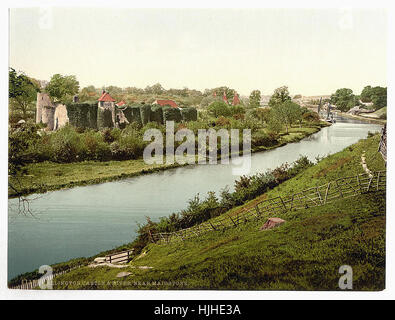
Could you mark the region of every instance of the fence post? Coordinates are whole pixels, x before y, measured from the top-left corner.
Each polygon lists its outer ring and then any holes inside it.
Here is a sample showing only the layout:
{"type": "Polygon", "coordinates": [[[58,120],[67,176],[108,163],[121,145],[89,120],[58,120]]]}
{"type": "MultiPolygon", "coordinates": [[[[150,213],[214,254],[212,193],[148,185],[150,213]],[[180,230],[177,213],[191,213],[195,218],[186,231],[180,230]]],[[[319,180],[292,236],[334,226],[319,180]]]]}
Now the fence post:
{"type": "Polygon", "coordinates": [[[287,209],[285,204],[281,196],[279,196],[280,199],[285,210],[286,212],[287,210],[287,209]]]}
{"type": "Polygon", "coordinates": [[[228,215],[229,218],[236,227],[237,225],[231,217],[232,216],[228,215]]]}
{"type": "Polygon", "coordinates": [[[208,221],[211,226],[213,229],[213,230],[217,230],[216,229],[210,221],[208,221]]]}
{"type": "Polygon", "coordinates": [[[341,190],[341,185],[339,185],[338,180],[334,181],[336,182],[336,185],[339,191],[340,197],[343,197],[343,194],[341,190]]]}

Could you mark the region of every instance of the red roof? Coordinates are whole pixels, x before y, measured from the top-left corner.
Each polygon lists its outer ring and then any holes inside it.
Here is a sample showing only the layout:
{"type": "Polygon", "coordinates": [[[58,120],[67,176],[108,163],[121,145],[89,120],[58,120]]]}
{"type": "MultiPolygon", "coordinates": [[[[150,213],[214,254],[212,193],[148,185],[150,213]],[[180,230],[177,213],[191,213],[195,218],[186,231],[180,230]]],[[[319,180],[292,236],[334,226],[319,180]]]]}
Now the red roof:
{"type": "Polygon", "coordinates": [[[104,92],[98,100],[98,101],[109,102],[115,102],[115,99],[112,98],[108,92],[104,92]]]}
{"type": "Polygon", "coordinates": [[[164,106],[168,105],[174,108],[178,108],[178,106],[175,101],[169,100],[156,100],[156,103],[162,106],[164,106]]]}
{"type": "Polygon", "coordinates": [[[116,104],[118,107],[122,106],[126,104],[124,100],[121,100],[120,102],[116,104]]]}

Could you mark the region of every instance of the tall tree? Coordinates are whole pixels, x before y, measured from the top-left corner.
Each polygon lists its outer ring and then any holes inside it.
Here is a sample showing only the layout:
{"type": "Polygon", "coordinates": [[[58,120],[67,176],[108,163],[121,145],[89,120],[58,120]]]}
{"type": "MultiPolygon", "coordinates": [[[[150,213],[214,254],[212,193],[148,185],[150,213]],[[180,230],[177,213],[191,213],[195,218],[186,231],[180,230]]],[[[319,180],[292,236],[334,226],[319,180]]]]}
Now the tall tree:
{"type": "Polygon", "coordinates": [[[332,93],[331,97],[330,102],[334,104],[340,110],[344,112],[346,112],[358,104],[357,98],[356,98],[351,89],[347,88],[342,88],[337,90],[336,91],[333,95],[332,93]]]}
{"type": "Polygon", "coordinates": [[[260,90],[253,90],[250,95],[249,98],[249,104],[250,106],[255,108],[260,106],[261,97],[261,93],[260,90]]]}
{"type": "Polygon", "coordinates": [[[286,129],[286,133],[288,133],[289,127],[294,123],[302,119],[302,111],[301,107],[297,104],[291,101],[288,100],[280,104],[276,104],[271,108],[270,115],[272,117],[277,121],[283,123],[284,126],[285,124],[286,129]]]}
{"type": "Polygon", "coordinates": [[[275,90],[269,101],[269,106],[273,107],[274,105],[281,104],[287,101],[291,101],[291,97],[290,97],[288,88],[287,86],[283,86],[276,89],[275,90]]]}
{"type": "Polygon", "coordinates": [[[19,73],[14,70],[16,69],[10,68],[9,71],[9,97],[12,104],[16,109],[21,111],[24,119],[27,117],[27,112],[29,108],[36,99],[37,92],[40,92],[39,87],[33,80],[28,77],[23,73],[19,73]]]}
{"type": "Polygon", "coordinates": [[[71,100],[72,96],[78,93],[79,89],[79,83],[76,79],[75,75],[64,76],[60,74],[56,74],[51,77],[49,84],[45,87],[45,91],[52,97],[54,101],[65,102],[71,100]]]}

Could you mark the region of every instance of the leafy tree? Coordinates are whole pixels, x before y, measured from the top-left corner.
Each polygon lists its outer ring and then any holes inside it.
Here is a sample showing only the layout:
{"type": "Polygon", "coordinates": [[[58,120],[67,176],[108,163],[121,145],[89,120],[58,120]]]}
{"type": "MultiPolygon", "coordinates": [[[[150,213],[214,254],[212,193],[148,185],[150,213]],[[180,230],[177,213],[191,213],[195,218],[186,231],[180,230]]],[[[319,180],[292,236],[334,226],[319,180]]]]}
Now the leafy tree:
{"type": "Polygon", "coordinates": [[[271,109],[270,113],[270,117],[274,119],[274,121],[276,121],[284,124],[286,128],[286,133],[288,133],[288,130],[291,125],[296,122],[300,120],[302,116],[302,111],[301,107],[297,104],[291,101],[286,101],[280,104],[275,104],[271,109]]]}
{"type": "Polygon", "coordinates": [[[226,116],[231,116],[231,110],[230,108],[225,102],[221,101],[215,101],[209,105],[207,109],[210,114],[217,118],[221,116],[228,117],[226,116]]]}
{"type": "Polygon", "coordinates": [[[79,83],[76,79],[75,75],[64,76],[60,74],[56,74],[52,76],[50,81],[46,87],[45,90],[55,101],[64,102],[71,100],[72,96],[78,93],[79,89],[79,83]]]}
{"type": "Polygon", "coordinates": [[[250,95],[249,98],[249,104],[250,106],[255,108],[260,106],[261,96],[261,92],[258,90],[253,90],[250,95]]]}
{"type": "Polygon", "coordinates": [[[160,83],[157,83],[151,86],[148,86],[144,89],[145,93],[159,95],[165,92],[165,90],[160,83]]]}
{"type": "Polygon", "coordinates": [[[387,88],[386,88],[378,86],[375,87],[367,86],[362,90],[361,94],[361,98],[362,102],[372,102],[376,110],[383,107],[387,106],[387,88]]]}
{"type": "Polygon", "coordinates": [[[218,87],[211,90],[212,94],[211,92],[212,96],[215,92],[216,97],[218,97],[222,99],[224,92],[226,95],[226,97],[229,103],[231,103],[233,99],[236,92],[236,90],[230,88],[225,86],[221,86],[223,87],[218,87]]]}
{"type": "Polygon", "coordinates": [[[28,77],[23,73],[17,73],[13,68],[9,68],[9,97],[12,104],[16,109],[21,111],[24,119],[27,117],[27,112],[29,108],[36,99],[37,94],[40,90],[38,85],[34,83],[34,81],[28,77]]]}
{"type": "Polygon", "coordinates": [[[333,94],[331,96],[330,102],[336,105],[338,109],[344,112],[345,112],[349,110],[355,106],[359,104],[358,103],[356,96],[354,95],[352,90],[347,88],[343,88],[336,90],[337,91],[333,94]]]}
{"type": "Polygon", "coordinates": [[[98,90],[92,85],[85,87],[79,92],[79,95],[80,101],[84,101],[95,100],[98,98],[99,94],[98,90]]]}
{"type": "Polygon", "coordinates": [[[275,90],[269,101],[269,106],[273,107],[274,105],[281,104],[287,101],[291,101],[291,98],[289,94],[288,88],[287,86],[283,86],[276,89],[275,90]]]}

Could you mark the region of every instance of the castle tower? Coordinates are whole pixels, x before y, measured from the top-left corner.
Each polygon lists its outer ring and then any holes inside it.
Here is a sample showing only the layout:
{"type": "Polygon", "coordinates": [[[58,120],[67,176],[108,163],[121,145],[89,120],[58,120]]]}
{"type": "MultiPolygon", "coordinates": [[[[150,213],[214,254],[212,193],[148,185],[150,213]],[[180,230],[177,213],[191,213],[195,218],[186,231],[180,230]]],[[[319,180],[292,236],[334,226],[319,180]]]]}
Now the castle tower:
{"type": "Polygon", "coordinates": [[[37,93],[36,112],[36,123],[42,123],[47,124],[47,130],[53,130],[54,126],[54,122],[55,106],[52,102],[48,94],[39,92],[37,93]]]}
{"type": "Polygon", "coordinates": [[[101,96],[98,100],[98,124],[99,128],[108,127],[114,127],[116,123],[115,99],[112,98],[109,93],[104,90],[103,91],[101,96]]]}

